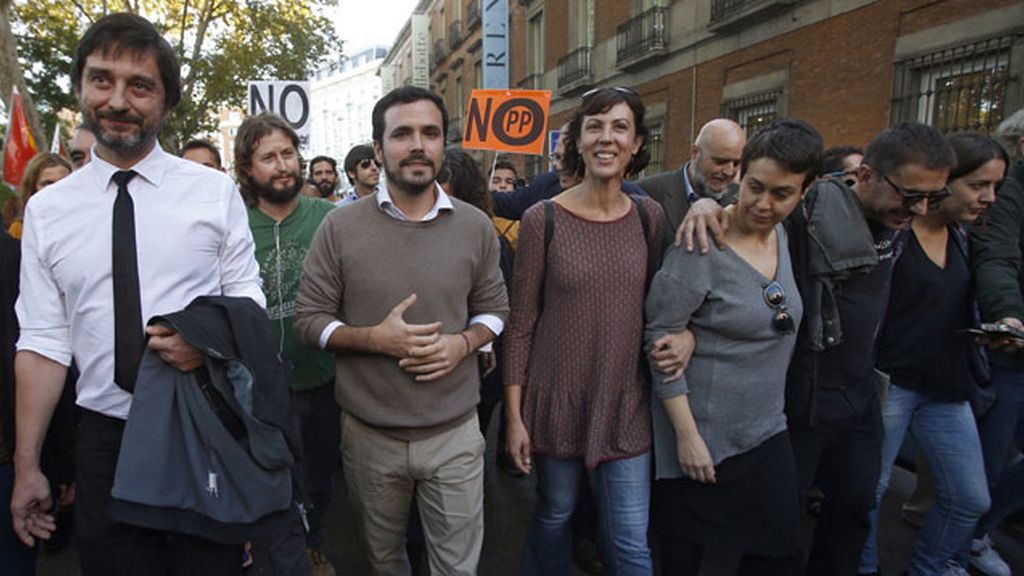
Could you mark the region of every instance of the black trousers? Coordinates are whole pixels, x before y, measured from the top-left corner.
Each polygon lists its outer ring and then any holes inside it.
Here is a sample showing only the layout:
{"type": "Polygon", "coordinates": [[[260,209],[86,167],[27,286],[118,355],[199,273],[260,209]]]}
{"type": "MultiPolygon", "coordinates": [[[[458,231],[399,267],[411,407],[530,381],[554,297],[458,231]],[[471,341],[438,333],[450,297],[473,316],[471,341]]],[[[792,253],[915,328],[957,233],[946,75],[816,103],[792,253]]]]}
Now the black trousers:
{"type": "Polygon", "coordinates": [[[869,514],[875,506],[875,492],[879,478],[883,430],[879,403],[876,397],[860,408],[851,404],[844,393],[838,390],[820,390],[816,406],[817,419],[813,427],[789,431],[797,467],[798,486],[805,500],[811,488],[817,487],[825,495],[816,523],[808,517],[804,524],[800,541],[801,557],[807,559],[806,574],[826,576],[856,576],[859,558],[870,529],[869,514]]]}
{"type": "Polygon", "coordinates": [[[161,532],[113,522],[107,512],[125,421],[83,409],[79,419],[76,456],[75,540],[83,576],[205,576],[238,575],[242,573],[242,547],[238,545],[225,545],[182,534],[161,532]]]}
{"type": "Polygon", "coordinates": [[[655,480],[652,494],[652,518],[655,528],[654,533],[659,545],[661,574],[668,576],[698,576],[705,551],[716,546],[730,553],[737,566],[735,574],[742,576],[792,576],[797,566],[794,550],[795,536],[799,513],[795,464],[787,432],[780,432],[748,451],[726,458],[716,466],[716,484],[704,484],[685,477],[655,480]]]}
{"type": "Polygon", "coordinates": [[[308,391],[293,391],[291,395],[293,417],[300,434],[303,452],[298,467],[300,471],[309,528],[306,538],[307,546],[311,548],[321,548],[324,541],[324,521],[330,504],[334,475],[340,464],[340,410],[334,395],[334,385],[333,381],[308,391]]]}

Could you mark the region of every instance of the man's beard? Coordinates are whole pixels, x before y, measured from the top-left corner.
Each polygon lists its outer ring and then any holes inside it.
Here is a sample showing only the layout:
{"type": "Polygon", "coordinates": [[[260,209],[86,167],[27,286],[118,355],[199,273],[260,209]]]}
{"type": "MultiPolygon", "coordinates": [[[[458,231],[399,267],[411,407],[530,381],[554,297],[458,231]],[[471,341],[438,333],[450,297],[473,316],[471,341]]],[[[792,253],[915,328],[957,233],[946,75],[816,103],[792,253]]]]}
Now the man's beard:
{"type": "Polygon", "coordinates": [[[260,183],[253,180],[251,185],[253,193],[262,200],[272,204],[282,205],[291,202],[301,191],[305,183],[304,179],[301,175],[295,174],[291,174],[294,178],[294,185],[284,190],[278,190],[273,187],[272,181],[265,184],[260,183]]]}
{"type": "Polygon", "coordinates": [[[430,160],[423,154],[416,154],[408,156],[400,161],[398,170],[392,171],[386,160],[383,165],[383,169],[388,179],[388,185],[399,189],[409,195],[414,196],[418,196],[429,190],[434,186],[437,170],[436,164],[432,163],[433,167],[433,172],[425,182],[413,182],[404,179],[401,173],[401,168],[407,164],[416,161],[430,160]]]}
{"type": "Polygon", "coordinates": [[[699,197],[705,197],[720,201],[724,196],[728,190],[728,185],[723,190],[716,192],[709,187],[707,179],[697,170],[690,180],[690,184],[699,197]]]}
{"type": "Polygon", "coordinates": [[[140,152],[154,141],[162,128],[163,118],[154,126],[150,129],[146,128],[144,119],[127,112],[95,111],[83,114],[83,124],[93,132],[97,141],[103,146],[115,152],[131,154],[140,152]],[[100,119],[113,120],[134,123],[139,130],[135,133],[116,133],[107,131],[101,126],[100,119]]]}
{"type": "Polygon", "coordinates": [[[327,180],[322,181],[313,183],[318,190],[322,198],[329,198],[336,191],[337,187],[336,182],[331,182],[327,180]]]}

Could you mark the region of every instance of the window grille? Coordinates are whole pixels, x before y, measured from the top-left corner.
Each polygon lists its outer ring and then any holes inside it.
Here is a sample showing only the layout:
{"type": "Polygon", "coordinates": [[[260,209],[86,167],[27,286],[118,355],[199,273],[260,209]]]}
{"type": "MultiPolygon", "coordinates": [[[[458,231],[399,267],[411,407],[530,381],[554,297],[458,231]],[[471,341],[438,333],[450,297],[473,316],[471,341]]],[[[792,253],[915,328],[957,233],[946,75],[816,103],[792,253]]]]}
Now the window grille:
{"type": "Polygon", "coordinates": [[[658,124],[648,127],[648,134],[646,148],[650,156],[650,159],[645,169],[635,176],[636,181],[637,180],[663,172],[663,125],[658,124]]]}
{"type": "Polygon", "coordinates": [[[929,124],[945,133],[969,130],[992,131],[1004,117],[1011,66],[1011,48],[1014,42],[1014,35],[1008,35],[961,45],[896,63],[891,121],[894,125],[908,120],[929,124]]]}
{"type": "Polygon", "coordinates": [[[723,116],[734,120],[743,127],[748,137],[762,127],[768,124],[778,116],[778,104],[781,91],[775,91],[745,97],[727,101],[723,104],[722,109],[723,116]]]}

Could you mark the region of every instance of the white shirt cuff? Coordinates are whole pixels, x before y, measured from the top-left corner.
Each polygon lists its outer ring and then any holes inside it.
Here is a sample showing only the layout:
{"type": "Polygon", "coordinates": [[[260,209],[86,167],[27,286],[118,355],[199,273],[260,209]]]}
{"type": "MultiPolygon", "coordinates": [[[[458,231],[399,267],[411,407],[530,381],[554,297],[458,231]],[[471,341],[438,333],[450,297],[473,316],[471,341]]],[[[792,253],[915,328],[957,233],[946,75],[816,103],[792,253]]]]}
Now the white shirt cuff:
{"type": "Polygon", "coordinates": [[[334,320],[327,325],[321,333],[319,339],[319,345],[321,349],[326,350],[330,337],[336,329],[346,325],[339,320],[334,320]]]}
{"type": "MultiPolygon", "coordinates": [[[[471,318],[468,324],[482,324],[497,336],[500,335],[504,328],[504,323],[499,317],[489,314],[482,314],[471,318]]],[[[329,323],[320,334],[319,341],[319,345],[321,349],[326,349],[330,337],[335,330],[345,325],[343,322],[336,320],[329,323]]],[[[480,351],[489,352],[492,350],[492,344],[489,342],[480,348],[480,351]]]]}
{"type": "MultiPolygon", "coordinates": [[[[497,316],[490,314],[482,314],[470,318],[469,325],[476,324],[481,324],[488,328],[493,333],[497,336],[501,334],[504,328],[504,322],[497,316]]],[[[480,347],[478,351],[485,352],[491,352],[493,349],[492,341],[480,347]]]]}

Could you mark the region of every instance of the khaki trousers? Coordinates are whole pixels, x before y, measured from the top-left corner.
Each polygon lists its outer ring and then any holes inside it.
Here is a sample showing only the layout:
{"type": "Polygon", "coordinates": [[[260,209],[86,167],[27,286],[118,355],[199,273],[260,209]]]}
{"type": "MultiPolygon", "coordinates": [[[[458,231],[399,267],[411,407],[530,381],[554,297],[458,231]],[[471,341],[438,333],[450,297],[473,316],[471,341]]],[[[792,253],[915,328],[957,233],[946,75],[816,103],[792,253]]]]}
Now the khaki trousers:
{"type": "Polygon", "coordinates": [[[356,511],[374,574],[384,576],[407,576],[412,571],[405,550],[405,534],[411,499],[415,496],[423,524],[431,574],[451,576],[475,576],[483,542],[483,455],[485,446],[475,415],[454,428],[422,440],[407,442],[393,438],[349,416],[344,419],[342,438],[342,453],[349,496],[356,511]]]}

